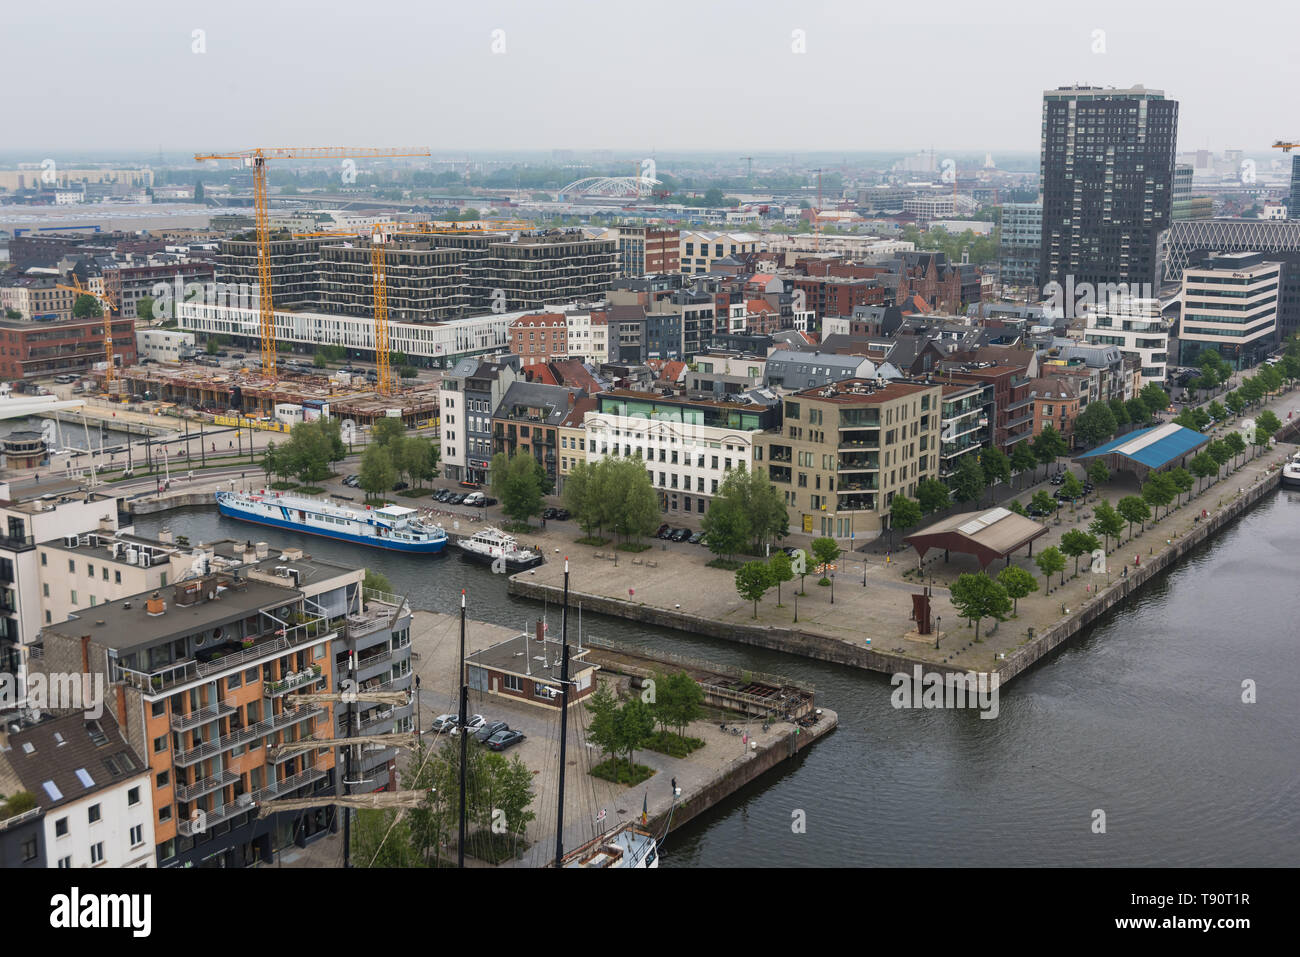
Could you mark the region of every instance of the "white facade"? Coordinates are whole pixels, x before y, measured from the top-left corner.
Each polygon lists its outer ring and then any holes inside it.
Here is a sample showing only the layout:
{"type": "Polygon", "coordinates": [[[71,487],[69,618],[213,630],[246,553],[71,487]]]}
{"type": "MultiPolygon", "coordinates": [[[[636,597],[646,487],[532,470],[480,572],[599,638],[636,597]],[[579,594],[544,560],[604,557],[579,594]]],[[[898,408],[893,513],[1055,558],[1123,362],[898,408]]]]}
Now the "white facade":
{"type": "Polygon", "coordinates": [[[752,467],[753,432],[597,412],[588,412],[584,418],[587,437],[587,462],[593,463],[608,455],[633,456],[640,452],[654,488],[669,509],[703,513],[707,499],[716,494],[729,470],[738,466],[752,467]]]}
{"type": "Polygon", "coordinates": [[[608,325],[604,320],[593,320],[591,312],[566,313],[568,354],[583,361],[597,364],[609,362],[608,343],[608,325]]]}
{"type": "Polygon", "coordinates": [[[136,333],[137,355],[140,360],[147,359],[158,362],[177,362],[196,349],[196,336],[192,333],[174,330],[152,329],[138,329],[136,333]]]}
{"type": "MultiPolygon", "coordinates": [[[[520,317],[536,314],[536,309],[497,314],[493,313],[438,323],[413,323],[390,321],[388,327],[390,349],[414,357],[451,361],[462,356],[508,352],[510,344],[509,324],[520,317]]],[[[374,351],[374,317],[360,317],[304,312],[277,311],[273,314],[277,340],[314,345],[333,344],[347,348],[374,351]]],[[[175,310],[182,329],[206,335],[224,335],[260,339],[260,318],[258,309],[195,303],[178,303],[175,310]]],[[[576,302],[553,308],[561,312],[577,308],[576,302]]]]}
{"type": "Polygon", "coordinates": [[[738,233],[683,231],[679,237],[680,272],[690,274],[700,274],[710,272],[714,260],[733,256],[737,257],[758,251],[759,237],[749,233],[738,233]]]}
{"type": "Polygon", "coordinates": [[[465,467],[465,439],[462,407],[465,403],[463,391],[443,386],[439,393],[440,417],[440,457],[445,475],[460,475],[465,467]]]}
{"type": "Polygon", "coordinates": [[[1141,362],[1141,375],[1144,380],[1164,381],[1167,372],[1169,340],[1169,323],[1162,317],[1160,300],[1128,297],[1093,306],[1086,314],[1085,343],[1115,345],[1125,354],[1137,355],[1141,362]]]}
{"type": "MultiPolygon", "coordinates": [[[[146,768],[139,774],[93,791],[84,797],[50,810],[44,817],[44,834],[48,866],[53,867],[149,868],[155,866],[155,842],[150,770],[146,768]]],[[[100,764],[85,770],[97,784],[109,775],[100,764]]],[[[38,802],[50,799],[44,792],[35,795],[38,802]]]]}
{"type": "Polygon", "coordinates": [[[1256,364],[1270,350],[1276,334],[1278,305],[1281,282],[1281,263],[1262,262],[1233,266],[1231,260],[1242,258],[1242,254],[1224,257],[1225,264],[1217,267],[1199,268],[1189,267],[1184,271],[1182,291],[1183,308],[1179,336],[1181,349],[1192,343],[1201,348],[1212,347],[1238,368],[1256,364]]]}

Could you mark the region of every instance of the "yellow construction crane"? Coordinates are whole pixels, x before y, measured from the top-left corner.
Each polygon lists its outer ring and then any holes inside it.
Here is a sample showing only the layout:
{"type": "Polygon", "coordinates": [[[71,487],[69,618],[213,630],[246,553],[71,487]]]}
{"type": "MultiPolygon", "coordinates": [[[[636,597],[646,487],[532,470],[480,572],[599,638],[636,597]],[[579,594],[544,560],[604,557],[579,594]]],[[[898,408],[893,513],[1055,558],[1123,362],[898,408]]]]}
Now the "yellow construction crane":
{"type": "Polygon", "coordinates": [[[1300,145],[1300,143],[1289,142],[1285,141],[1278,141],[1273,144],[1273,148],[1280,148],[1285,152],[1289,152],[1294,148],[1300,145]]]}
{"type": "Polygon", "coordinates": [[[276,342],[271,284],[270,239],[267,185],[267,160],[276,159],[384,158],[393,157],[431,156],[431,151],[410,148],[394,149],[333,147],[299,148],[295,147],[252,148],[229,153],[195,154],[195,162],[226,159],[237,160],[253,171],[255,223],[258,247],[259,308],[262,372],[273,381],[276,377],[276,342]]]}
{"type": "Polygon", "coordinates": [[[104,339],[106,360],[105,391],[111,393],[116,376],[111,326],[112,314],[116,309],[116,299],[106,286],[103,293],[95,292],[81,285],[80,280],[73,274],[72,285],[58,284],[57,289],[72,291],[80,295],[91,296],[102,304],[104,315],[104,339]]]}

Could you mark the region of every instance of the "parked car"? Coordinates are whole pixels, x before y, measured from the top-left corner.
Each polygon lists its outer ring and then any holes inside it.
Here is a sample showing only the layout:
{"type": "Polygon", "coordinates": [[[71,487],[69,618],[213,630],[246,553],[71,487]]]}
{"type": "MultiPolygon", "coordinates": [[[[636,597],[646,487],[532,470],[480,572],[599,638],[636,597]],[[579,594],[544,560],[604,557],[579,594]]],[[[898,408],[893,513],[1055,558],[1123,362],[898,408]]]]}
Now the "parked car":
{"type": "Polygon", "coordinates": [[[431,724],[431,730],[439,733],[450,732],[458,725],[458,715],[448,713],[440,715],[433,720],[431,724]]]}
{"type": "Polygon", "coordinates": [[[801,549],[791,546],[784,546],[780,549],[787,557],[794,558],[801,549]]]}
{"type": "Polygon", "coordinates": [[[524,733],[508,728],[497,732],[487,739],[486,744],[489,749],[495,751],[502,751],[522,741],[525,737],[524,733]]]}
{"type": "Polygon", "coordinates": [[[688,528],[683,528],[685,527],[674,530],[670,537],[670,540],[676,542],[685,542],[691,537],[692,531],[688,528]]]}
{"type": "MultiPolygon", "coordinates": [[[[468,718],[465,727],[470,734],[474,733],[486,724],[486,720],[481,714],[474,714],[468,718]]],[[[452,728],[450,733],[455,736],[461,732],[458,721],[457,725],[452,728]]]]}
{"type": "Polygon", "coordinates": [[[392,487],[392,491],[400,491],[405,490],[409,488],[409,484],[403,481],[397,481],[392,487]]]}
{"type": "Polygon", "coordinates": [[[484,725],[474,732],[474,739],[479,743],[483,743],[487,741],[494,735],[502,731],[509,730],[508,724],[503,721],[493,721],[484,725]]]}
{"type": "Polygon", "coordinates": [[[698,531],[692,534],[688,540],[692,544],[700,544],[704,536],[703,531],[698,531]]]}
{"type": "Polygon", "coordinates": [[[433,500],[440,503],[445,502],[451,493],[446,489],[439,489],[432,496],[433,500]]]}
{"type": "Polygon", "coordinates": [[[490,496],[485,496],[483,500],[483,506],[486,507],[494,506],[498,504],[498,500],[490,496]]]}
{"type": "Polygon", "coordinates": [[[455,505],[462,504],[465,500],[468,493],[455,493],[447,500],[447,504],[451,504],[455,505]]]}
{"type": "Polygon", "coordinates": [[[570,514],[568,510],[564,508],[558,508],[556,511],[555,518],[560,521],[568,521],[570,518],[570,514]]]}
{"type": "Polygon", "coordinates": [[[553,507],[548,507],[543,510],[542,517],[545,520],[549,520],[557,518],[558,510],[553,507]]]}
{"type": "Polygon", "coordinates": [[[654,535],[660,539],[665,539],[674,531],[670,525],[665,523],[660,526],[654,535]]]}

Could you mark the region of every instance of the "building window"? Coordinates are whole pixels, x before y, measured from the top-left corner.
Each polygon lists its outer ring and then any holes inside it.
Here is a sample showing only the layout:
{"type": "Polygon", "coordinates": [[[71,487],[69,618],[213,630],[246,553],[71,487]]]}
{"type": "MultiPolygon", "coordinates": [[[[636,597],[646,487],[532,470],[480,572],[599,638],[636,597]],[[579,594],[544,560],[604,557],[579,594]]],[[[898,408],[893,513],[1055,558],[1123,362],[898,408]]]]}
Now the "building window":
{"type": "Polygon", "coordinates": [[[97,864],[103,862],[104,858],[104,846],[103,842],[99,842],[91,846],[91,864],[97,864]]]}
{"type": "Polygon", "coordinates": [[[170,821],[172,817],[172,810],[170,805],[162,807],[159,811],[159,822],[165,822],[170,821]]]}
{"type": "Polygon", "coordinates": [[[143,844],[143,829],[142,825],[136,825],[130,828],[130,843],[133,848],[143,844]]]}
{"type": "Polygon", "coordinates": [[[156,788],[162,788],[168,786],[170,779],[170,774],[169,770],[165,770],[158,773],[156,779],[156,788]]]}
{"type": "Polygon", "coordinates": [[[38,846],[37,839],[35,837],[23,842],[21,848],[23,862],[29,862],[37,859],[38,853],[38,846]]]}
{"type": "Polygon", "coordinates": [[[70,869],[72,865],[71,862],[71,855],[60,858],[56,866],[61,869],[70,869]]]}
{"type": "Polygon", "coordinates": [[[503,675],[503,688],[509,691],[522,692],[523,688],[522,678],[514,675],[503,675]]]}
{"type": "Polygon", "coordinates": [[[91,805],[88,812],[88,819],[90,824],[98,823],[101,819],[101,809],[99,804],[91,805]]]}
{"type": "Polygon", "coordinates": [[[66,837],[69,831],[67,816],[56,820],[55,825],[55,831],[56,837],[66,837]]]}
{"type": "Polygon", "coordinates": [[[153,744],[154,753],[161,753],[167,749],[167,738],[165,734],[154,739],[153,744]]]}
{"type": "Polygon", "coordinates": [[[133,806],[140,803],[140,789],[138,786],[131,788],[128,792],[128,806],[133,806]]]}

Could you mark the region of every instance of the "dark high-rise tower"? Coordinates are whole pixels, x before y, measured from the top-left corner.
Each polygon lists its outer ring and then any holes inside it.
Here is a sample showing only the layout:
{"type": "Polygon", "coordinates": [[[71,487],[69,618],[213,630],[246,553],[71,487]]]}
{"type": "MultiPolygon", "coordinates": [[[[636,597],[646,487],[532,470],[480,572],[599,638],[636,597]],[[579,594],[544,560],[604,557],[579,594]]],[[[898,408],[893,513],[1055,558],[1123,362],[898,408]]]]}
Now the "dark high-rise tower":
{"type": "Polygon", "coordinates": [[[1295,154],[1292,161],[1291,182],[1291,188],[1289,200],[1288,219],[1300,219],[1300,154],[1295,154]]]}
{"type": "Polygon", "coordinates": [[[1041,140],[1042,238],[1039,283],[1055,281],[1065,286],[1070,275],[1074,284],[1155,283],[1158,235],[1169,227],[1175,162],[1178,104],[1158,91],[1139,86],[1132,88],[1064,87],[1044,93],[1041,140]]]}

